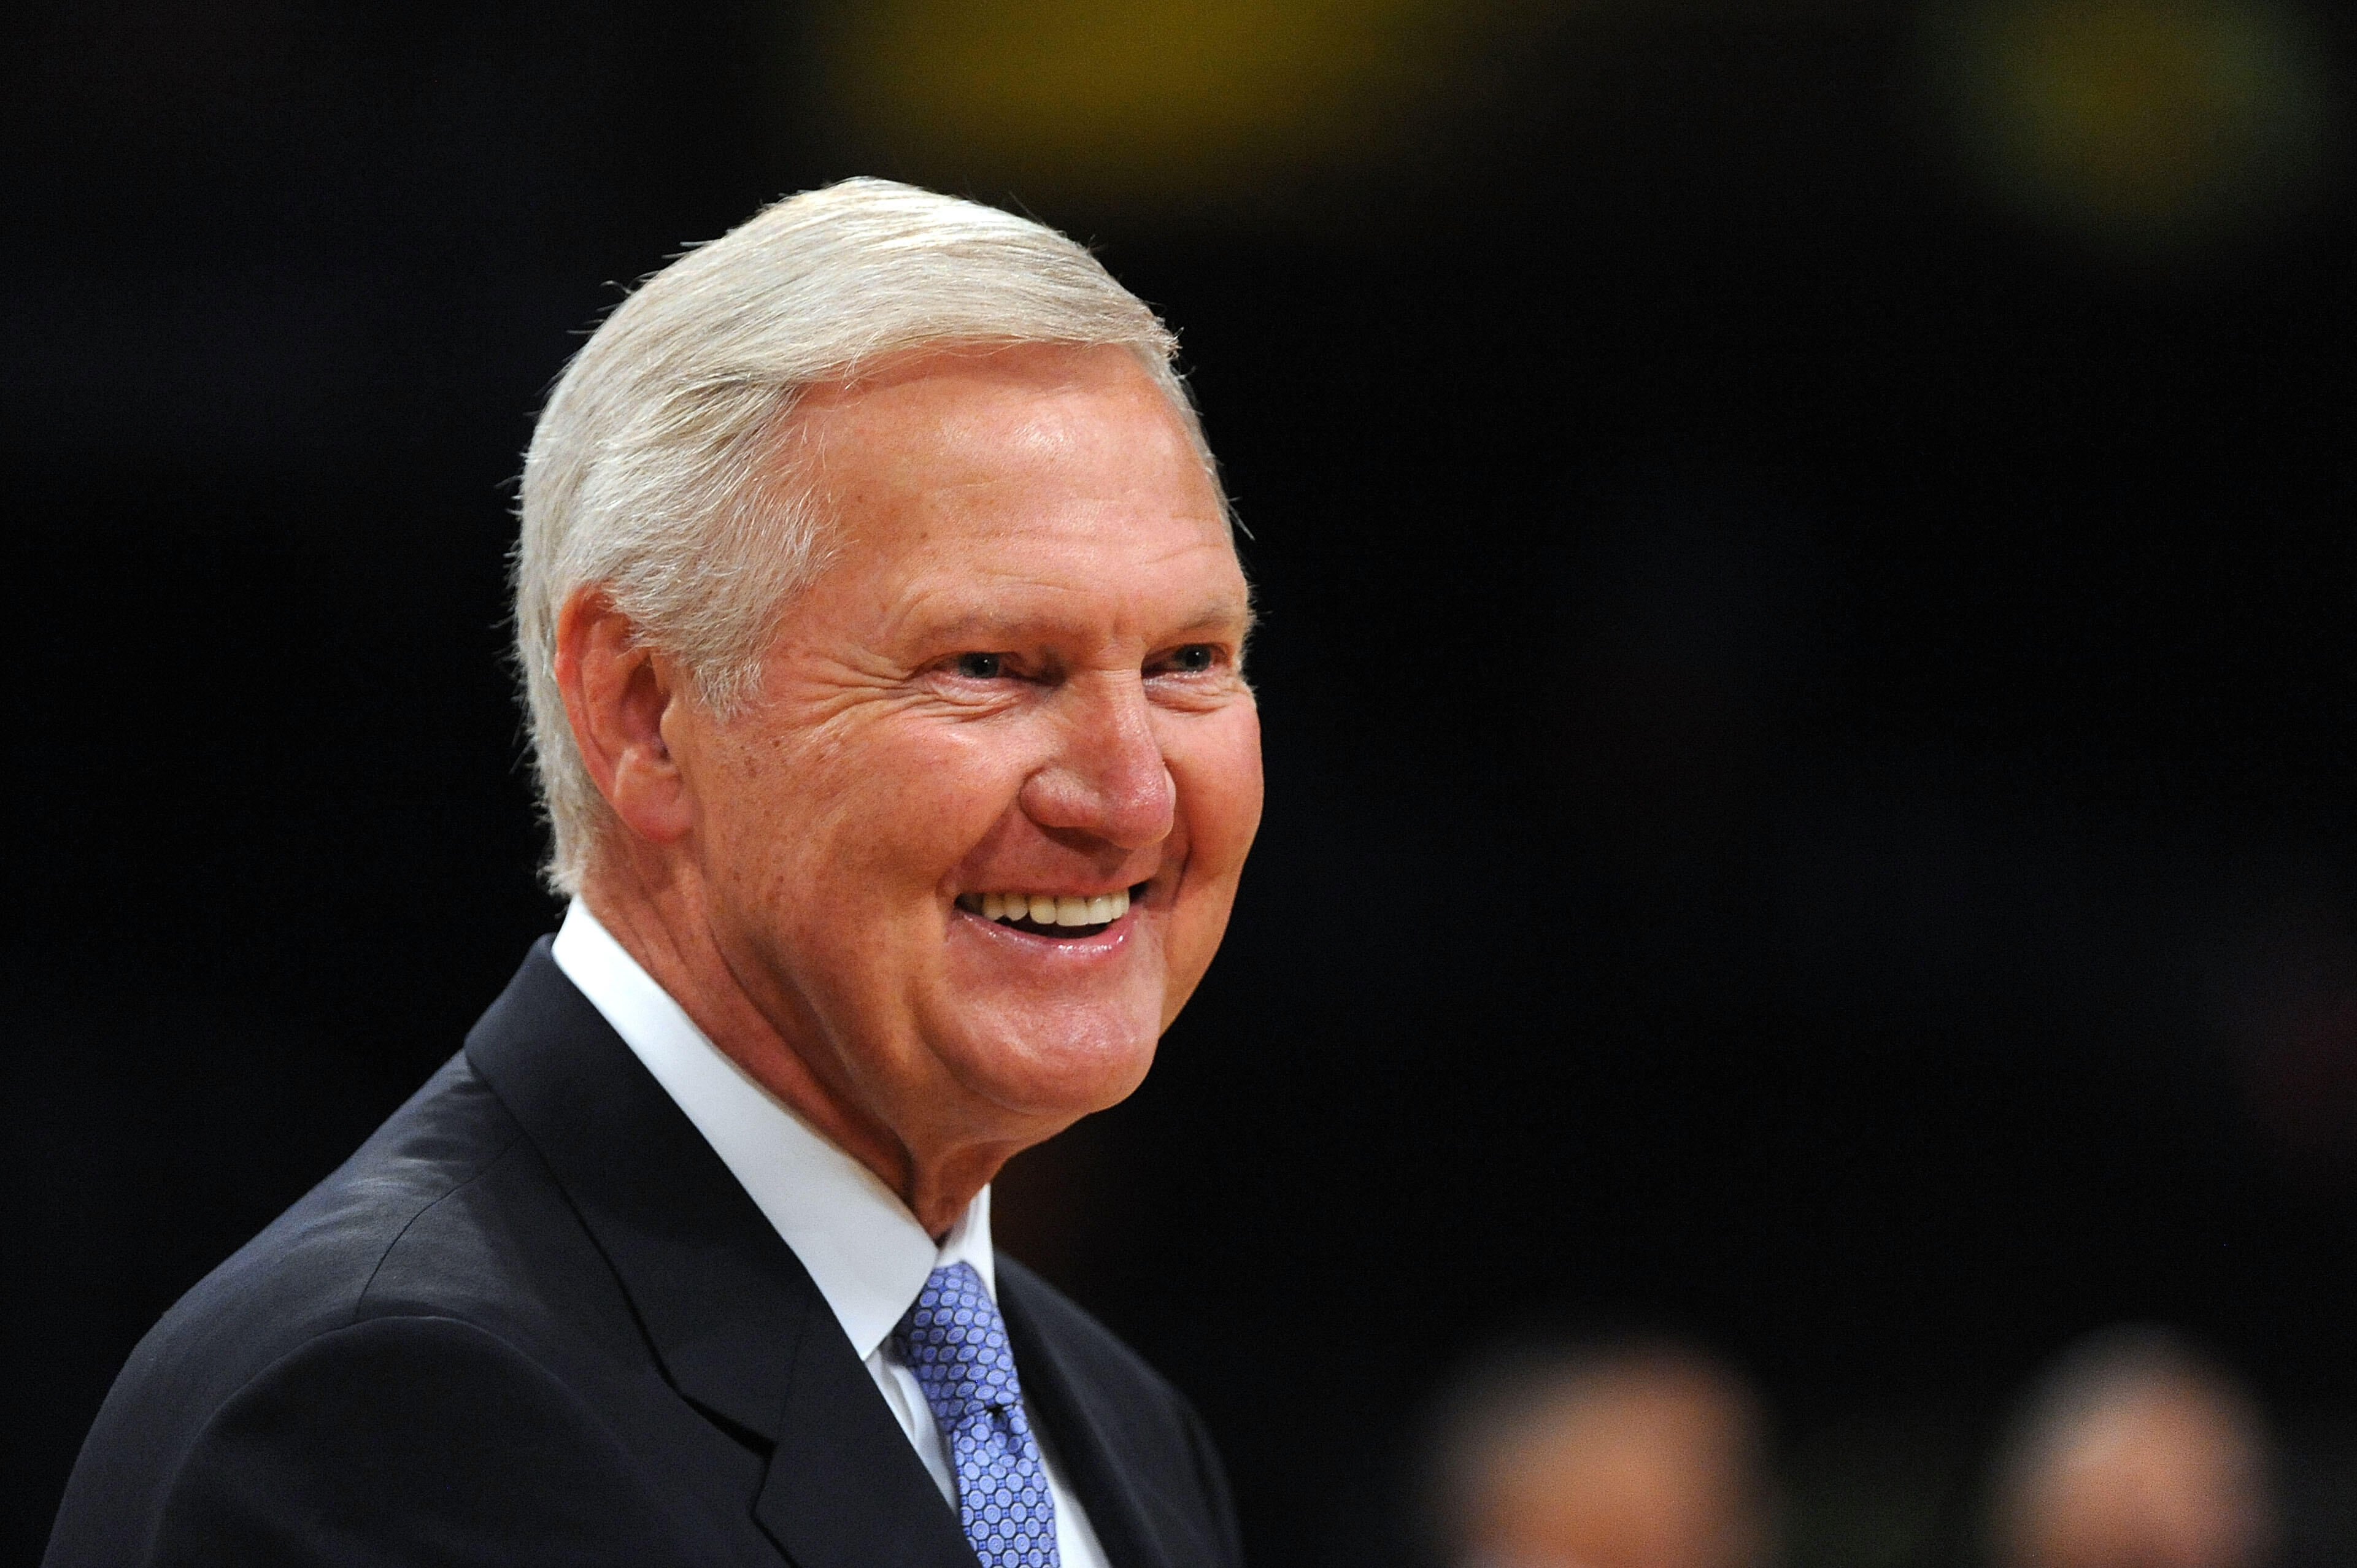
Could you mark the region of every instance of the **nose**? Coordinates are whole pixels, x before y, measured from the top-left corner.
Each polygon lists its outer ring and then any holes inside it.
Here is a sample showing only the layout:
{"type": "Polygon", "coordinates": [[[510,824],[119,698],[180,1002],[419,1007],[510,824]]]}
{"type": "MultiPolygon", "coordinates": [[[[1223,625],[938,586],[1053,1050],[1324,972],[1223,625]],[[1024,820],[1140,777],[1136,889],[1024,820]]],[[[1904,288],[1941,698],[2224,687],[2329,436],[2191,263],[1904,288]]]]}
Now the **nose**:
{"type": "Polygon", "coordinates": [[[1083,834],[1127,852],[1158,843],[1171,832],[1175,811],[1175,787],[1152,725],[1151,712],[1140,677],[1133,674],[1068,684],[1060,694],[1061,731],[1057,756],[1028,779],[1018,799],[1024,812],[1042,828],[1083,834]]]}

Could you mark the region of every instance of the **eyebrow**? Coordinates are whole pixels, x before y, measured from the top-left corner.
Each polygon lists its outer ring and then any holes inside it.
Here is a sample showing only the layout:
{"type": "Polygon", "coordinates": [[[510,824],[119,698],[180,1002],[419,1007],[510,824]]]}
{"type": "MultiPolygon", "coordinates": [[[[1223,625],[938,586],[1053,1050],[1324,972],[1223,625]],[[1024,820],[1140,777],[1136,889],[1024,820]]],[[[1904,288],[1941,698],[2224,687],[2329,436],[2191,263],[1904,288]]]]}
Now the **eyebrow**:
{"type": "MultiPolygon", "coordinates": [[[[1035,635],[1043,628],[1065,624],[1056,616],[1008,614],[986,608],[964,613],[925,629],[926,637],[942,640],[971,641],[976,646],[985,646],[995,639],[1013,642],[1027,635],[1035,635]]],[[[1251,602],[1224,598],[1207,604],[1178,623],[1175,634],[1182,637],[1189,631],[1233,628],[1241,639],[1249,636],[1258,619],[1251,602]]]]}

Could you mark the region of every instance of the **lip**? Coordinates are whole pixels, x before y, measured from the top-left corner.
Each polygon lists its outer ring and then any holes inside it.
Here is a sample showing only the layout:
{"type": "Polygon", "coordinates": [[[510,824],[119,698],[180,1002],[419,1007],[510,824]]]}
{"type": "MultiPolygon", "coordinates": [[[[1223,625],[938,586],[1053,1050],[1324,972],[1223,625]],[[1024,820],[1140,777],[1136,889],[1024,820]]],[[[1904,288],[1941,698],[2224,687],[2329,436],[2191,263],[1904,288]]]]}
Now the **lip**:
{"type": "Polygon", "coordinates": [[[1130,908],[1102,930],[1085,937],[1056,938],[1020,930],[952,904],[950,908],[963,929],[969,929],[981,940],[1003,944],[1000,950],[1011,956],[1043,958],[1082,958],[1116,953],[1127,946],[1146,902],[1134,897],[1130,908]]]}

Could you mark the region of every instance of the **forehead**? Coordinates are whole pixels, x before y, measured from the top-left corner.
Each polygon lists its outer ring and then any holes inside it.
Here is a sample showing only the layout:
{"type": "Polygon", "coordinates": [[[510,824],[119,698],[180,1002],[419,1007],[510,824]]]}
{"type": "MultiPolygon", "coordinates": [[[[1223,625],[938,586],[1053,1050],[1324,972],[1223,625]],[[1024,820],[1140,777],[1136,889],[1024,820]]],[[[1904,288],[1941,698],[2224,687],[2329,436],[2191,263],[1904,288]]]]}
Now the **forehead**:
{"type": "Polygon", "coordinates": [[[1111,604],[1222,590],[1241,607],[1243,588],[1222,505],[1188,431],[1162,390],[1124,349],[1027,348],[914,356],[852,383],[815,392],[798,408],[791,437],[833,521],[828,577],[843,588],[853,579],[916,610],[919,601],[963,598],[957,613],[1031,613],[1075,595],[1111,604]]]}
{"type": "Polygon", "coordinates": [[[814,465],[839,493],[845,486],[931,489],[947,483],[1000,480],[1119,456],[1136,483],[1176,478],[1161,470],[1175,461],[1212,491],[1184,424],[1160,384],[1123,348],[1022,345],[932,349],[894,356],[851,381],[809,389],[798,400],[790,433],[802,458],[814,465]]]}

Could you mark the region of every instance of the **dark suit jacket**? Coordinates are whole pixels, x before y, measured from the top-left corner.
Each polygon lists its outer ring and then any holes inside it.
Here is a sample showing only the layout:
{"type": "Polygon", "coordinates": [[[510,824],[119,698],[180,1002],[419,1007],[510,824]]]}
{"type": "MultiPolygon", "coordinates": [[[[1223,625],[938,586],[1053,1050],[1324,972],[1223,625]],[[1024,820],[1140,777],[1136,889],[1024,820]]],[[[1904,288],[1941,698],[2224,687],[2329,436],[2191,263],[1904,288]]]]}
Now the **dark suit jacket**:
{"type": "MultiPolygon", "coordinates": [[[[317,1564],[796,1564],[800,1568],[974,1568],[961,1529],[807,1273],[693,1126],[553,961],[544,940],[453,1058],[338,1172],[190,1292],[141,1343],[113,1389],[73,1471],[46,1558],[52,1568],[137,1563],[317,1564]]],[[[1002,1259],[996,1281],[1026,1394],[1114,1563],[1127,1568],[1238,1564],[1241,1548],[1221,1466],[1199,1421],[1177,1392],[1095,1321],[1019,1264],[1002,1259]]]]}

